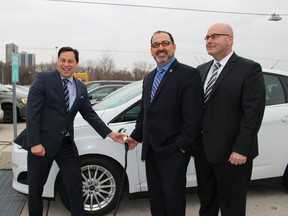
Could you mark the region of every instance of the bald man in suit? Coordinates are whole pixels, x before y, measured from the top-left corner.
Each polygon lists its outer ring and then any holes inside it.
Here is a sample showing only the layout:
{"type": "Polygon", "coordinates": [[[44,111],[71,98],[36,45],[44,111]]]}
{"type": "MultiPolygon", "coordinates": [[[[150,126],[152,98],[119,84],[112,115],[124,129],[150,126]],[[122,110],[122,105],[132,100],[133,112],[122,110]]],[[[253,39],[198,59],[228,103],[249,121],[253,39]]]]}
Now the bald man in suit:
{"type": "Polygon", "coordinates": [[[210,27],[205,38],[206,42],[206,48],[208,53],[214,59],[197,67],[200,72],[204,86],[204,113],[202,129],[202,142],[195,154],[195,163],[198,186],[198,190],[201,206],[199,212],[201,216],[218,216],[219,208],[222,216],[244,216],[246,207],[246,192],[251,176],[253,160],[258,154],[258,149],[257,134],[261,124],[265,106],[265,94],[264,81],[261,66],[256,62],[238,56],[232,49],[233,41],[234,37],[232,28],[228,24],[218,23],[210,27]],[[214,65],[217,65],[214,71],[214,65]]]}

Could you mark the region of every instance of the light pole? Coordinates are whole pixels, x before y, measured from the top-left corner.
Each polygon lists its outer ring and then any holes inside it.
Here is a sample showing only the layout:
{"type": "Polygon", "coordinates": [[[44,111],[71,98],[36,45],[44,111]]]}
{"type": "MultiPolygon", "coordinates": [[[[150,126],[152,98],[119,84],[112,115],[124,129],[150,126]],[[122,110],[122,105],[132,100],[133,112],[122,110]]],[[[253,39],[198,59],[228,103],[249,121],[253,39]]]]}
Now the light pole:
{"type": "Polygon", "coordinates": [[[270,18],[267,20],[272,21],[278,21],[282,20],[282,17],[278,14],[274,13],[272,14],[271,14],[270,18]]]}
{"type": "Polygon", "coordinates": [[[58,52],[58,46],[55,46],[56,51],[55,60],[55,68],[57,68],[58,52]]]}

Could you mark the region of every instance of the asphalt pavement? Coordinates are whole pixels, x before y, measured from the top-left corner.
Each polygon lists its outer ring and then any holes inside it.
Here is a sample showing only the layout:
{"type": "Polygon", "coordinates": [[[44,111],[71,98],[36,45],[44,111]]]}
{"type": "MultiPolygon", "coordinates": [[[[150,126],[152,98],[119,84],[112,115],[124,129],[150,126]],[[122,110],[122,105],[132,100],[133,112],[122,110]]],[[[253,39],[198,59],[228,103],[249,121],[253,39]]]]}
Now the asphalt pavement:
{"type": "MultiPolygon", "coordinates": [[[[19,193],[12,188],[12,179],[13,175],[11,169],[11,153],[12,147],[11,142],[14,137],[14,131],[13,124],[6,124],[0,123],[0,216],[28,216],[27,199],[27,195],[19,193]]],[[[263,185],[259,186],[249,187],[247,195],[247,216],[288,216],[288,191],[280,185],[273,185],[271,186],[263,185]]],[[[124,196],[118,211],[117,216],[150,216],[149,203],[147,198],[135,199],[129,199],[124,196]]],[[[59,197],[58,193],[55,199],[44,199],[44,210],[43,215],[48,216],[69,216],[70,212],[64,207],[59,197]]],[[[186,216],[197,216],[200,204],[196,193],[186,194],[187,203],[186,216]]],[[[19,123],[17,126],[17,135],[25,128],[25,123],[19,123]]],[[[106,216],[112,216],[114,212],[112,212],[106,216]]]]}

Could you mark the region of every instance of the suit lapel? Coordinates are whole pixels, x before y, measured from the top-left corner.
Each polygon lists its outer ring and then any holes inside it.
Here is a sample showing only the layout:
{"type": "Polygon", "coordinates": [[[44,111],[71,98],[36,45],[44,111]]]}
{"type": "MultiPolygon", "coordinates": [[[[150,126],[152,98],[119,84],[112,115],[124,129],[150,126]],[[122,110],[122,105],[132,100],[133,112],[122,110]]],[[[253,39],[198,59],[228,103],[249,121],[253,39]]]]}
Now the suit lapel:
{"type": "MultiPolygon", "coordinates": [[[[174,70],[174,68],[177,64],[178,63],[177,60],[175,60],[170,67],[169,67],[161,81],[157,89],[153,99],[151,103],[149,104],[151,105],[153,104],[155,100],[157,100],[159,93],[160,95],[161,90],[173,72],[174,70]]],[[[149,100],[150,102],[150,96],[151,90],[153,83],[153,79],[155,75],[156,71],[156,70],[155,68],[152,80],[150,84],[149,100]]]]}
{"type": "Polygon", "coordinates": [[[214,85],[212,90],[209,96],[207,103],[208,103],[210,99],[214,96],[215,92],[219,86],[220,84],[224,79],[230,72],[234,66],[237,58],[237,55],[234,53],[230,58],[223,69],[222,70],[214,85]]]}
{"type": "Polygon", "coordinates": [[[148,102],[147,104],[146,102],[146,104],[148,108],[151,104],[150,101],[151,91],[153,83],[154,78],[156,73],[156,69],[152,70],[154,71],[151,71],[149,75],[148,74],[146,81],[145,79],[145,84],[146,88],[144,88],[145,92],[146,92],[144,100],[148,102]]]}
{"type": "Polygon", "coordinates": [[[56,84],[55,87],[56,85],[56,90],[60,99],[61,107],[63,107],[63,109],[61,109],[65,115],[66,113],[66,107],[64,95],[63,84],[61,78],[60,73],[56,70],[54,73],[55,82],[52,82],[56,84]]]}
{"type": "Polygon", "coordinates": [[[203,68],[200,72],[202,80],[203,86],[204,84],[206,79],[209,72],[211,65],[212,67],[213,61],[213,60],[209,62],[204,65],[203,64],[203,68]]]}

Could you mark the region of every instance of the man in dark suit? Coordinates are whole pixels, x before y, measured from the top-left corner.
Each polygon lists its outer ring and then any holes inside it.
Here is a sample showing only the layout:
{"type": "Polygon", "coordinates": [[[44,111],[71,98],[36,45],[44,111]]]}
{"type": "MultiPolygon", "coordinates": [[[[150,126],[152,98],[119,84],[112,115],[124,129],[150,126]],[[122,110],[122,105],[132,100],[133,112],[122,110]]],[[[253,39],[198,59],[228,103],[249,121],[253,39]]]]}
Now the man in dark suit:
{"type": "Polygon", "coordinates": [[[201,216],[217,216],[220,208],[222,216],[241,216],[245,215],[246,203],[246,190],[251,177],[253,159],[258,155],[258,151],[257,134],[261,124],[265,106],[265,94],[264,81],[261,66],[255,62],[238,56],[232,51],[233,39],[233,30],[229,25],[221,23],[211,25],[205,38],[207,52],[215,59],[198,67],[204,84],[204,115],[202,129],[202,143],[195,154],[195,163],[198,186],[198,190],[201,206],[199,212],[201,216]]]}
{"type": "Polygon", "coordinates": [[[137,119],[135,129],[127,140],[131,148],[135,147],[138,142],[143,142],[142,151],[142,158],[145,162],[151,212],[153,216],[184,216],[186,204],[185,198],[186,176],[187,167],[192,153],[200,135],[203,109],[203,92],[200,74],[196,69],[178,62],[174,56],[176,45],[171,34],[164,31],[156,31],[151,38],[151,53],[157,64],[157,68],[148,74],[143,81],[143,91],[141,105],[141,110],[137,119]],[[154,85],[158,83],[158,88],[154,85]]]}
{"type": "Polygon", "coordinates": [[[69,198],[71,213],[74,216],[81,216],[85,215],[84,211],[80,165],[80,161],[77,148],[74,141],[74,135],[73,122],[78,110],[85,120],[104,138],[107,136],[118,142],[123,143],[123,134],[112,132],[97,115],[91,106],[88,97],[86,86],[72,76],[78,66],[79,54],[77,50],[70,47],[62,47],[58,53],[58,60],[57,71],[39,73],[38,76],[31,86],[29,91],[27,103],[26,128],[14,141],[19,144],[24,148],[28,150],[28,173],[29,193],[29,216],[41,216],[43,211],[43,204],[41,199],[44,185],[46,181],[53,161],[57,162],[69,198]]]}

